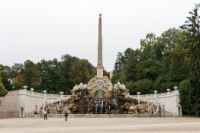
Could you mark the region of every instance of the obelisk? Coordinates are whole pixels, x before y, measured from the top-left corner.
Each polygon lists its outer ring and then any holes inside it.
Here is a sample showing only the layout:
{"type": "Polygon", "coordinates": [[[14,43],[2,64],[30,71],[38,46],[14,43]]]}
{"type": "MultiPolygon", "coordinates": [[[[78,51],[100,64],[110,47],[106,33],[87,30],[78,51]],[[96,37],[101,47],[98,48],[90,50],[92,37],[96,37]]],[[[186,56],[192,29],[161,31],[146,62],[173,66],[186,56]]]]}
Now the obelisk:
{"type": "Polygon", "coordinates": [[[103,14],[99,14],[99,18],[98,29],[98,55],[97,70],[97,77],[103,77],[103,65],[102,50],[102,20],[101,15],[103,14]]]}

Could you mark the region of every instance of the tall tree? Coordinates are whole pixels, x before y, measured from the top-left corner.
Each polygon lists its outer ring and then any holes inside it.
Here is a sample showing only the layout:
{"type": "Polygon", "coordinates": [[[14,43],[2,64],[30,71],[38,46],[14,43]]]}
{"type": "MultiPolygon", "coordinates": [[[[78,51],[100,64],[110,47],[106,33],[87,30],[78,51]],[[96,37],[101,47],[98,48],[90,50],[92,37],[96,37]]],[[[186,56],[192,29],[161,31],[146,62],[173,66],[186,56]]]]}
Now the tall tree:
{"type": "Polygon", "coordinates": [[[28,60],[24,62],[24,74],[25,84],[30,88],[36,88],[39,83],[39,72],[37,68],[37,65],[32,62],[33,61],[28,60]]]}
{"type": "Polygon", "coordinates": [[[187,47],[189,48],[191,69],[190,71],[191,75],[190,82],[191,80],[191,85],[194,90],[193,94],[193,98],[195,102],[195,109],[194,111],[196,116],[200,116],[200,16],[199,14],[200,4],[196,4],[194,9],[192,10],[194,11],[189,12],[190,16],[186,18],[188,19],[187,20],[184,25],[181,26],[181,28],[187,31],[187,42],[189,46],[187,47]]]}
{"type": "Polygon", "coordinates": [[[11,68],[8,66],[3,66],[2,79],[3,83],[5,88],[9,91],[14,89],[13,86],[11,76],[11,68]]]}
{"type": "Polygon", "coordinates": [[[2,71],[3,67],[4,66],[0,65],[0,97],[6,95],[7,94],[7,90],[5,89],[2,81],[2,71]]]}
{"type": "Polygon", "coordinates": [[[23,88],[24,84],[25,86],[24,72],[24,68],[23,64],[19,63],[15,63],[11,68],[11,72],[10,77],[11,78],[14,89],[19,89],[23,88]]]}
{"type": "Polygon", "coordinates": [[[169,54],[169,76],[171,81],[173,82],[177,82],[177,84],[180,83],[180,82],[188,77],[189,66],[189,62],[187,50],[182,47],[179,45],[177,45],[169,54]]]}

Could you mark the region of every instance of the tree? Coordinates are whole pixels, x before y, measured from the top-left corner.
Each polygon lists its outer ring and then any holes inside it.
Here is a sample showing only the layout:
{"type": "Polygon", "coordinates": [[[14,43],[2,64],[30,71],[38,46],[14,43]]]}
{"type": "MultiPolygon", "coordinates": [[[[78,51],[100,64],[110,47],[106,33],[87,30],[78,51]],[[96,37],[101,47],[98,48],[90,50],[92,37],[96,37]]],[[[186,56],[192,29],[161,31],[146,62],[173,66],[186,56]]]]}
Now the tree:
{"type": "Polygon", "coordinates": [[[163,48],[163,55],[167,54],[171,52],[171,50],[175,48],[177,44],[180,45],[185,48],[184,46],[185,46],[184,32],[182,30],[175,28],[171,28],[165,31],[161,34],[161,37],[159,37],[159,44],[162,45],[162,43],[164,47],[163,48]]]}
{"type": "Polygon", "coordinates": [[[3,96],[5,96],[7,94],[7,90],[5,89],[3,84],[2,81],[2,76],[1,78],[2,74],[2,71],[3,67],[4,66],[0,65],[0,97],[3,96]]]}
{"type": "Polygon", "coordinates": [[[181,96],[180,94],[181,103],[182,107],[183,115],[194,115],[195,111],[194,113],[195,110],[193,105],[192,96],[193,90],[191,86],[190,80],[187,79],[183,81],[180,83],[180,90],[181,96]]]}
{"type": "Polygon", "coordinates": [[[169,54],[169,76],[171,81],[173,82],[177,82],[177,84],[180,83],[180,82],[188,77],[189,65],[188,53],[187,53],[186,49],[185,49],[179,45],[177,45],[169,54]]]}
{"type": "Polygon", "coordinates": [[[73,64],[74,65],[71,65],[69,70],[70,74],[71,81],[73,84],[73,85],[83,82],[83,83],[87,83],[94,75],[95,70],[93,66],[86,60],[82,59],[78,60],[75,60],[73,64]]]}
{"type": "Polygon", "coordinates": [[[153,84],[152,80],[146,79],[141,79],[143,80],[139,80],[135,82],[135,86],[136,88],[134,89],[142,93],[143,94],[148,94],[149,92],[153,92],[153,84]]]}
{"type": "Polygon", "coordinates": [[[185,30],[187,33],[187,41],[190,57],[191,70],[190,68],[191,77],[190,80],[192,88],[194,90],[192,95],[195,100],[194,107],[195,105],[195,114],[196,116],[200,116],[200,82],[199,78],[200,72],[200,35],[200,16],[199,14],[200,4],[196,4],[194,9],[192,10],[194,11],[189,12],[190,16],[188,18],[187,16],[187,21],[185,21],[185,24],[180,27],[185,30]]]}
{"type": "Polygon", "coordinates": [[[32,61],[28,60],[24,62],[24,74],[25,84],[30,88],[36,88],[38,86],[39,82],[39,73],[36,63],[35,65],[32,61]]]}
{"type": "Polygon", "coordinates": [[[12,84],[11,73],[11,68],[8,66],[3,66],[2,79],[3,83],[5,88],[9,91],[14,89],[12,84]]]}
{"type": "Polygon", "coordinates": [[[166,92],[166,89],[171,88],[176,85],[179,85],[180,82],[188,77],[188,69],[189,65],[188,52],[186,45],[185,38],[185,31],[176,28],[172,28],[165,31],[159,36],[154,35],[156,34],[151,33],[147,34],[145,38],[140,41],[141,48],[133,50],[129,48],[122,53],[119,53],[116,60],[113,77],[112,81],[116,83],[116,82],[121,81],[127,85],[127,89],[128,87],[133,95],[137,90],[137,86],[142,86],[145,90],[145,93],[153,93],[153,90],[157,90],[160,92],[166,92]],[[145,89],[148,87],[143,87],[142,85],[146,84],[148,83],[149,89],[145,89]]]}
{"type": "Polygon", "coordinates": [[[119,72],[114,74],[113,73],[112,80],[113,83],[117,83],[119,80],[119,82],[123,82],[124,84],[125,80],[125,76],[123,72],[119,72]]]}
{"type": "MultiPolygon", "coordinates": [[[[58,59],[55,59],[51,60],[47,60],[49,61],[43,60],[37,64],[39,79],[39,83],[37,87],[36,87],[38,91],[47,90],[47,92],[52,93],[59,93],[59,91],[63,91],[62,88],[61,76],[63,75],[63,74],[60,69],[60,63],[56,60],[58,59]]],[[[36,77],[38,76],[36,75],[35,75],[36,77]]]]}
{"type": "Polygon", "coordinates": [[[140,73],[140,78],[145,79],[155,80],[161,73],[162,66],[160,64],[160,62],[159,62],[154,59],[147,59],[145,60],[140,62],[140,64],[138,64],[138,73],[140,73]]]}
{"type": "Polygon", "coordinates": [[[144,60],[151,58],[151,59],[155,59],[155,53],[154,46],[155,46],[157,42],[157,38],[155,34],[151,33],[150,33],[148,34],[147,34],[145,39],[141,39],[140,44],[141,46],[140,51],[142,51],[141,56],[142,57],[139,59],[144,60]]]}
{"type": "Polygon", "coordinates": [[[158,90],[160,92],[166,92],[167,89],[173,86],[175,86],[171,84],[170,80],[168,75],[164,75],[163,74],[159,75],[159,76],[155,81],[153,84],[153,88],[154,90],[158,90]]]}
{"type": "MultiPolygon", "coordinates": [[[[61,91],[65,93],[66,94],[70,94],[70,90],[77,84],[82,83],[80,82],[86,83],[96,74],[96,70],[95,68],[88,60],[82,59],[66,54],[67,55],[62,56],[60,62],[56,59],[50,60],[44,60],[44,59],[37,63],[32,62],[31,60],[27,60],[23,63],[17,63],[12,66],[13,67],[4,66],[3,77],[3,82],[8,90],[18,89],[22,89],[24,85],[28,86],[28,89],[33,88],[36,92],[41,92],[46,89],[48,93],[58,93],[61,91]]],[[[105,75],[109,75],[108,74],[105,70],[104,73],[105,75]]]]}
{"type": "Polygon", "coordinates": [[[138,65],[140,62],[140,56],[141,54],[139,50],[130,50],[132,51],[128,50],[131,51],[126,55],[127,59],[127,60],[124,65],[126,66],[124,70],[125,79],[127,82],[131,81],[135,81],[139,79],[137,78],[141,76],[139,76],[140,74],[138,72],[138,65]]]}
{"type": "Polygon", "coordinates": [[[25,86],[24,72],[24,68],[23,64],[19,63],[14,64],[11,68],[11,72],[10,77],[11,78],[14,89],[19,89],[23,88],[24,84],[25,86]]]}

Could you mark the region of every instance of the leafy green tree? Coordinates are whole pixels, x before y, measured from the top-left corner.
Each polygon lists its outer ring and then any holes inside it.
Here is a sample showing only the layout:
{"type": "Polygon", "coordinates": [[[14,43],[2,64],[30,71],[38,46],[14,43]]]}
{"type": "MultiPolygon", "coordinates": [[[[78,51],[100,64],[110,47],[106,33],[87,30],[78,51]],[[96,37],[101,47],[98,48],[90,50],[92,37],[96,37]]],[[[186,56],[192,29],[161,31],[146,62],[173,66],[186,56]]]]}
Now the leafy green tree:
{"type": "Polygon", "coordinates": [[[185,46],[184,32],[182,30],[175,28],[171,28],[167,30],[162,33],[160,38],[159,39],[159,43],[164,45],[163,50],[164,51],[162,51],[164,55],[170,53],[168,52],[172,52],[170,51],[175,48],[177,44],[183,46],[181,47],[185,46]]]}
{"type": "Polygon", "coordinates": [[[146,94],[150,92],[153,92],[153,84],[152,80],[146,79],[141,79],[143,80],[139,80],[135,82],[135,88],[136,86],[135,90],[136,90],[142,93],[142,94],[146,94]]]}
{"type": "Polygon", "coordinates": [[[181,98],[181,103],[182,107],[183,115],[194,115],[195,107],[194,109],[193,102],[194,100],[192,96],[193,96],[193,90],[191,85],[190,80],[186,79],[187,80],[183,80],[180,84],[180,91],[181,95],[180,100],[181,98]]]}
{"type": "Polygon", "coordinates": [[[63,91],[62,88],[62,84],[61,79],[62,73],[60,71],[60,63],[56,60],[58,59],[55,59],[51,60],[47,60],[49,61],[43,60],[36,65],[38,65],[39,73],[39,84],[37,90],[39,91],[43,90],[47,90],[47,92],[52,93],[59,93],[59,91],[63,91]]]}
{"type": "Polygon", "coordinates": [[[24,72],[24,68],[23,64],[19,63],[14,64],[11,68],[11,72],[10,77],[11,78],[14,89],[19,89],[23,88],[24,84],[25,86],[24,72]]]}
{"type": "Polygon", "coordinates": [[[200,72],[200,35],[200,16],[199,14],[200,4],[197,4],[193,10],[194,11],[189,12],[190,16],[186,18],[188,19],[187,20],[184,25],[181,26],[181,28],[185,30],[187,32],[187,36],[186,40],[188,45],[188,48],[190,56],[190,62],[191,66],[190,73],[191,73],[190,78],[191,85],[194,90],[192,94],[193,95],[193,99],[195,99],[194,108],[195,106],[195,114],[196,116],[200,116],[200,82],[199,78],[200,72]]]}
{"type": "Polygon", "coordinates": [[[0,97],[3,96],[5,96],[7,94],[7,90],[5,89],[3,84],[2,81],[2,76],[1,78],[2,74],[2,71],[3,67],[4,66],[0,65],[0,97]]]}
{"type": "Polygon", "coordinates": [[[124,72],[117,72],[119,73],[114,73],[112,78],[112,82],[115,83],[119,82],[117,81],[124,83],[125,81],[125,76],[124,72]]]}
{"type": "MultiPolygon", "coordinates": [[[[58,93],[61,91],[65,92],[65,94],[70,94],[70,90],[77,84],[81,82],[86,83],[96,74],[96,70],[94,66],[86,60],[84,59],[80,59],[67,54],[63,56],[62,56],[60,62],[56,59],[50,60],[44,60],[44,59],[37,63],[35,63],[30,60],[25,61],[23,64],[19,63],[14,64],[12,67],[4,67],[3,76],[3,81],[8,89],[10,90],[17,89],[22,89],[24,85],[28,86],[28,89],[33,88],[38,92],[42,92],[43,90],[47,90],[48,93],[58,93]]],[[[109,75],[105,70],[104,72],[105,75],[109,75]]]]}
{"type": "Polygon", "coordinates": [[[114,71],[112,72],[117,73],[122,72],[124,70],[124,66],[122,65],[126,64],[124,62],[124,57],[123,53],[118,52],[120,53],[117,54],[117,58],[114,66],[114,71]]]}
{"type": "MultiPolygon", "coordinates": [[[[160,92],[166,92],[167,89],[173,87],[171,86],[175,86],[173,85],[172,85],[170,81],[169,76],[165,75],[159,75],[159,76],[155,81],[153,84],[153,88],[154,90],[158,90],[160,92]]],[[[178,84],[174,84],[176,85],[178,84]]]]}
{"type": "Polygon", "coordinates": [[[5,88],[9,91],[14,89],[12,84],[11,73],[11,68],[8,66],[3,66],[2,79],[3,83],[5,88]]]}
{"type": "Polygon", "coordinates": [[[171,81],[174,82],[180,83],[180,82],[188,77],[189,65],[188,53],[187,53],[186,49],[185,49],[179,45],[178,45],[170,52],[169,57],[170,60],[169,65],[169,76],[171,81]]]}
{"type": "Polygon", "coordinates": [[[94,68],[87,60],[81,59],[83,60],[75,60],[73,64],[73,65],[70,66],[70,77],[73,84],[74,86],[74,83],[77,84],[81,82],[86,83],[94,76],[94,68]]]}
{"type": "Polygon", "coordinates": [[[128,81],[130,82],[125,82],[126,89],[127,87],[129,89],[129,93],[132,95],[138,94],[137,93],[139,90],[136,85],[134,81],[128,81]]]}
{"type": "Polygon", "coordinates": [[[25,84],[30,88],[36,88],[38,86],[39,82],[39,73],[36,63],[35,65],[32,61],[28,60],[24,62],[24,74],[25,84]]]}
{"type": "Polygon", "coordinates": [[[138,72],[139,72],[141,76],[140,78],[143,79],[149,79],[154,80],[160,75],[162,67],[158,61],[151,59],[146,59],[148,60],[141,61],[138,68],[138,72]]]}
{"type": "Polygon", "coordinates": [[[136,91],[138,91],[138,86],[144,88],[145,92],[142,93],[153,93],[153,90],[157,90],[160,92],[166,92],[166,89],[171,88],[176,85],[179,85],[180,82],[185,79],[189,76],[188,72],[189,66],[188,50],[187,49],[185,40],[185,31],[173,28],[172,28],[162,33],[161,36],[157,36],[153,33],[147,34],[145,38],[140,41],[141,48],[134,50],[129,48],[123,53],[119,53],[117,57],[116,62],[114,69],[114,73],[112,81],[116,83],[116,82],[121,81],[125,83],[130,92],[135,94],[136,91]],[[148,82],[149,88],[148,90],[142,85],[148,82]]]}
{"type": "Polygon", "coordinates": [[[124,65],[126,66],[124,72],[125,76],[125,80],[128,82],[131,81],[135,81],[137,80],[139,75],[138,74],[137,72],[138,68],[138,64],[140,61],[140,51],[138,50],[133,51],[135,50],[129,50],[130,52],[128,54],[127,56],[126,54],[127,60],[124,65]]]}
{"type": "Polygon", "coordinates": [[[150,34],[147,34],[145,39],[141,39],[140,44],[141,46],[140,51],[143,51],[141,52],[141,56],[140,60],[145,60],[151,58],[151,59],[155,59],[155,53],[154,46],[156,45],[157,39],[156,35],[152,33],[148,33],[150,34]]]}

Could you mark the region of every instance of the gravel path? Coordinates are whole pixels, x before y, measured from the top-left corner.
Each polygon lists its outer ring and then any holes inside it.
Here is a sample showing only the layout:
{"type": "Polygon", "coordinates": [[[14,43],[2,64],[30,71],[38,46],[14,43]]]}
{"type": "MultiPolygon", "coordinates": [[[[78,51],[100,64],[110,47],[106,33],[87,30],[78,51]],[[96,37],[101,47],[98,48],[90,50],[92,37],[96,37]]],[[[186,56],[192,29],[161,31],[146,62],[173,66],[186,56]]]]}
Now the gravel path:
{"type": "Polygon", "coordinates": [[[0,119],[0,133],[169,133],[178,133],[176,132],[183,133],[200,133],[200,118],[189,118],[181,117],[177,118],[173,117],[174,118],[69,118],[68,122],[63,120],[65,119],[57,118],[51,118],[46,121],[42,119],[19,118],[13,119],[0,119]]]}

